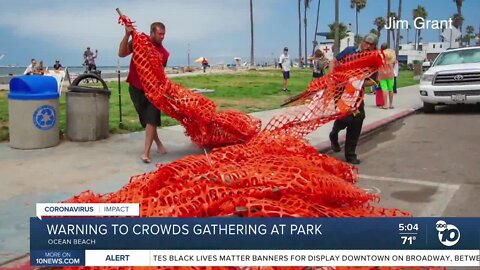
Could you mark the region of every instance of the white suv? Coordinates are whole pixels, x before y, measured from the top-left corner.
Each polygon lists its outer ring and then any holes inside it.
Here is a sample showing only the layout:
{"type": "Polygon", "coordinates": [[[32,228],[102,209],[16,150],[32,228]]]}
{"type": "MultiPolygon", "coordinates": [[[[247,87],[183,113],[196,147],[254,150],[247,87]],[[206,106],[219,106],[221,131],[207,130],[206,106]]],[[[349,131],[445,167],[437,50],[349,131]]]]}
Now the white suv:
{"type": "Polygon", "coordinates": [[[424,105],[424,113],[435,112],[435,105],[452,104],[475,104],[480,103],[480,46],[474,47],[461,48],[448,50],[438,55],[433,64],[421,77],[419,89],[420,91],[420,97],[424,105]]]}

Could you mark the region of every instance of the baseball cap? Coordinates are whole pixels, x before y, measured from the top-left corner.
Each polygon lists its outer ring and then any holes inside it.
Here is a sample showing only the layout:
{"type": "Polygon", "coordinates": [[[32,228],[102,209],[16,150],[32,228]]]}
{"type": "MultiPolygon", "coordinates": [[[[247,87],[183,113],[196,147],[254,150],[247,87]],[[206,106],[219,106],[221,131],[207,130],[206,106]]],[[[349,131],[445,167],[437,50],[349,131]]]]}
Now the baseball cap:
{"type": "Polygon", "coordinates": [[[365,36],[363,41],[369,43],[370,43],[376,46],[378,42],[378,38],[377,35],[373,34],[374,33],[370,33],[366,35],[365,36]]]}

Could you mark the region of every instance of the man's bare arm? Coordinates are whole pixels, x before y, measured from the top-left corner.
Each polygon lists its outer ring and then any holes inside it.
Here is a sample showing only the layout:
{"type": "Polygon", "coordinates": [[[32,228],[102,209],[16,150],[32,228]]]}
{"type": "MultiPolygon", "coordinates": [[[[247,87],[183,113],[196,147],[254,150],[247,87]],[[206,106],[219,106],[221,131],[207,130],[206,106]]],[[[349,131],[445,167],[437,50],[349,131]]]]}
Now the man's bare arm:
{"type": "Polygon", "coordinates": [[[133,31],[133,27],[131,26],[127,26],[126,24],[125,29],[125,34],[123,38],[120,43],[119,48],[118,56],[121,57],[125,57],[131,54],[132,53],[132,49],[129,45],[129,39],[133,31]]]}

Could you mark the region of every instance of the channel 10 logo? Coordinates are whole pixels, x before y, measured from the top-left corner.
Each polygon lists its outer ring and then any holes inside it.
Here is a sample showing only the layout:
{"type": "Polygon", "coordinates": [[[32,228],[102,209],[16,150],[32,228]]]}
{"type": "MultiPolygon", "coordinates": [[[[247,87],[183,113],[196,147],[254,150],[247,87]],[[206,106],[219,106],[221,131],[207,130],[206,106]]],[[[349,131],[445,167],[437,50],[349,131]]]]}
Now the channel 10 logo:
{"type": "Polygon", "coordinates": [[[440,220],[436,222],[436,229],[438,232],[438,236],[439,240],[443,245],[448,246],[453,246],[459,242],[460,238],[460,232],[458,228],[454,225],[452,224],[447,224],[444,220],[440,220]]]}

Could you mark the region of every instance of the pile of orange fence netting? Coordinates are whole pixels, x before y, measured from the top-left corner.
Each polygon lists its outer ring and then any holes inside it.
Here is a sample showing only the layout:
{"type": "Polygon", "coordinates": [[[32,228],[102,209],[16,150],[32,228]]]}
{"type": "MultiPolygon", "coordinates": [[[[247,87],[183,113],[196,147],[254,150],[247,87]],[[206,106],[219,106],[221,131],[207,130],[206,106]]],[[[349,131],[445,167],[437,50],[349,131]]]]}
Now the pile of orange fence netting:
{"type": "MultiPolygon", "coordinates": [[[[222,216],[261,217],[384,217],[411,216],[407,212],[375,206],[371,203],[378,201],[379,197],[355,185],[358,175],[357,169],[348,164],[317,152],[303,137],[327,122],[347,116],[356,110],[362,100],[362,85],[384,62],[384,55],[379,51],[357,53],[337,62],[329,74],[312,82],[303,93],[295,97],[287,111],[271,120],[262,132],[260,121],[240,112],[216,112],[216,104],[206,98],[170,81],[163,72],[161,55],[155,50],[148,36],[135,30],[133,34],[133,62],[137,69],[149,100],[160,109],[180,122],[194,142],[202,146],[224,146],[204,155],[188,156],[168,164],[160,165],[156,171],[132,177],[129,183],[116,192],[101,194],[85,191],[64,202],[75,203],[140,203],[140,215],[144,217],[199,217],[222,216]]],[[[398,267],[356,268],[343,267],[338,269],[402,269],[398,267]]],[[[124,24],[132,23],[127,17],[121,16],[119,21],[124,24]]],[[[100,267],[85,267],[82,269],[103,269],[100,267]]],[[[416,267],[404,269],[434,269],[416,267]]],[[[130,269],[128,267],[111,269],[130,269]]]]}

